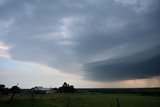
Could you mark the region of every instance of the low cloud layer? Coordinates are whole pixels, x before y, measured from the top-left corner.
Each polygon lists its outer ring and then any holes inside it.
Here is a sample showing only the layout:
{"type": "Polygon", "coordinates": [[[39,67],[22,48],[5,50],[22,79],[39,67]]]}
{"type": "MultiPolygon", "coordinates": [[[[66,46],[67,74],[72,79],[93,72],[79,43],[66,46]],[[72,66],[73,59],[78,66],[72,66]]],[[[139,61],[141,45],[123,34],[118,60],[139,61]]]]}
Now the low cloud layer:
{"type": "Polygon", "coordinates": [[[94,0],[83,0],[79,1],[71,0],[47,0],[49,1],[39,0],[32,1],[26,0],[21,0],[17,1],[11,0],[2,0],[0,3],[0,40],[5,46],[9,47],[7,51],[7,55],[16,60],[39,63],[49,66],[49,67],[58,69],[65,73],[83,73],[86,79],[98,81],[112,81],[133,79],[146,78],[156,76],[160,76],[160,67],[159,69],[160,55],[159,49],[160,43],[160,14],[159,16],[160,9],[159,0],[100,0],[102,1],[94,0]]]}
{"type": "Polygon", "coordinates": [[[160,75],[160,57],[159,53],[160,55],[159,47],[154,48],[154,49],[146,51],[129,56],[119,58],[108,60],[101,61],[89,63],[85,65],[85,70],[88,71],[87,78],[88,78],[92,80],[107,81],[115,81],[124,80],[141,79],[145,79],[158,76],[160,75]]]}

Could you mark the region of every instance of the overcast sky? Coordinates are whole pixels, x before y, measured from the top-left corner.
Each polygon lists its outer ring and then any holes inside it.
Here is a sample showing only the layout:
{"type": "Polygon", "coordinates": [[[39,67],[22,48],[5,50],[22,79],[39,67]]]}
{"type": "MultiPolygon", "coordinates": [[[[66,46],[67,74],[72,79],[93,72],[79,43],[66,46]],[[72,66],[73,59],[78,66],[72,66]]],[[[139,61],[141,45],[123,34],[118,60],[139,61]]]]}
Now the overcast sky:
{"type": "Polygon", "coordinates": [[[160,0],[0,0],[0,84],[4,84],[9,87],[18,83],[19,83],[20,87],[29,88],[37,85],[47,87],[53,86],[54,88],[62,85],[64,81],[74,85],[76,87],[141,87],[155,87],[160,86],[160,13],[160,0]]]}

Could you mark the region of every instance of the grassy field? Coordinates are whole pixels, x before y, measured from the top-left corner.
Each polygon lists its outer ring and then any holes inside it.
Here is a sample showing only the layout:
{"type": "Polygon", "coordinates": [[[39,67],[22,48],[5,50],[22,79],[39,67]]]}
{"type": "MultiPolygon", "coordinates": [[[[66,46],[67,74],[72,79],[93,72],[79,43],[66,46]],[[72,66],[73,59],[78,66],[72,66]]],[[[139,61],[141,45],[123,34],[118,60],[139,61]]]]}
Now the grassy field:
{"type": "MultiPolygon", "coordinates": [[[[34,103],[33,107],[117,107],[117,100],[116,100],[118,97],[119,101],[120,107],[160,107],[160,97],[148,96],[143,96],[132,94],[92,94],[85,94],[81,93],[71,94],[61,94],[55,93],[57,94],[47,94],[43,95],[42,100],[40,95],[37,95],[34,103]]],[[[9,95],[7,96],[0,95],[0,107],[32,107],[33,100],[32,102],[31,97],[31,95],[29,94],[18,94],[16,95],[15,96],[13,102],[9,102],[10,97],[9,95]]]]}

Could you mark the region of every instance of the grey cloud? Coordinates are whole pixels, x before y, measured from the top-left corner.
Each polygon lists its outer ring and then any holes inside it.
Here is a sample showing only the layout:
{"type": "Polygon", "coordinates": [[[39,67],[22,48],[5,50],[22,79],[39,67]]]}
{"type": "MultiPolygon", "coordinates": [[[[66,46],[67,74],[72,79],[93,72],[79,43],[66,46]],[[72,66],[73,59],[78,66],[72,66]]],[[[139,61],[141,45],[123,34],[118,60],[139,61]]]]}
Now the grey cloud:
{"type": "Polygon", "coordinates": [[[159,47],[160,46],[156,47],[151,50],[149,50],[135,54],[130,56],[118,58],[117,59],[107,60],[95,62],[89,63],[84,66],[84,69],[89,72],[87,72],[87,79],[103,81],[114,81],[125,80],[140,79],[144,79],[160,75],[160,55],[159,47]],[[145,60],[144,58],[145,56],[145,60]]]}
{"type": "MultiPolygon", "coordinates": [[[[103,62],[114,59],[116,61],[124,57],[125,57],[127,63],[129,56],[135,56],[137,59],[138,53],[142,53],[148,50],[154,50],[156,46],[158,46],[160,42],[159,32],[160,25],[159,21],[160,17],[159,12],[159,0],[154,0],[152,4],[157,3],[154,10],[152,5],[148,6],[145,13],[137,13],[136,11],[132,11],[130,6],[124,6],[116,1],[110,0],[106,1],[106,0],[97,1],[99,0],[83,0],[79,1],[71,0],[47,0],[49,1],[41,0],[30,1],[28,0],[20,0],[18,1],[11,1],[0,6],[0,20],[5,22],[12,19],[13,21],[12,25],[8,29],[8,33],[0,37],[1,40],[11,47],[9,51],[13,59],[25,61],[29,61],[47,65],[51,67],[59,69],[65,72],[77,72],[81,70],[84,65],[85,67],[84,72],[86,73],[86,77],[90,77],[88,79],[100,80],[101,76],[105,80],[111,80],[111,78],[105,75],[114,75],[110,77],[116,80],[113,76],[117,74],[111,73],[113,66],[118,74],[121,72],[122,72],[121,77],[125,79],[132,78],[128,75],[125,77],[123,77],[124,72],[123,71],[128,72],[132,65],[130,62],[129,64],[119,63],[118,65],[113,63],[111,66],[99,65],[103,62]],[[95,61],[97,65],[93,66],[91,62],[95,61]],[[109,67],[111,71],[105,71],[109,67]],[[120,71],[117,70],[121,67],[120,71]]],[[[155,60],[153,59],[147,60],[145,56],[140,62],[134,63],[136,67],[142,66],[145,70],[145,66],[141,62],[146,61],[145,64],[149,64],[155,60]]],[[[135,72],[146,73],[138,70],[137,68],[135,72]]],[[[150,72],[150,76],[155,76],[154,70],[152,75],[150,72]]],[[[133,79],[138,77],[135,75],[133,79]]],[[[117,80],[121,80],[120,76],[117,80]]],[[[149,56],[153,54],[147,54],[149,56]]],[[[155,57],[158,56],[156,53],[155,57]]]]}
{"type": "Polygon", "coordinates": [[[153,1],[147,0],[114,0],[117,2],[124,5],[125,6],[129,7],[136,12],[140,14],[145,13],[152,12],[159,6],[159,2],[156,0],[151,0],[153,1]]]}

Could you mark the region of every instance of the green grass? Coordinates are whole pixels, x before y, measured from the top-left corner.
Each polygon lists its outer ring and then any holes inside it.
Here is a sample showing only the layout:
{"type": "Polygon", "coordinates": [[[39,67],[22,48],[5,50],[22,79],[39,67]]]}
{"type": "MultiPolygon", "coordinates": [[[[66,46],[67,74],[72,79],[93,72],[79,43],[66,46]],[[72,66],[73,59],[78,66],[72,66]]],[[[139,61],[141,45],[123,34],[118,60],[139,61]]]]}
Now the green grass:
{"type": "MultiPolygon", "coordinates": [[[[120,106],[121,107],[160,107],[160,97],[148,96],[143,96],[131,94],[91,94],[84,94],[80,93],[78,94],[45,94],[42,99],[40,99],[40,95],[37,95],[36,98],[34,105],[34,107],[74,107],[116,107],[117,104],[116,99],[119,98],[120,106]],[[70,102],[68,105],[68,101],[70,100],[70,102]]],[[[16,95],[13,101],[14,102],[9,102],[10,96],[0,96],[0,107],[32,107],[32,102],[34,102],[30,99],[32,95],[28,94],[19,94],[21,95],[16,95]]]]}

